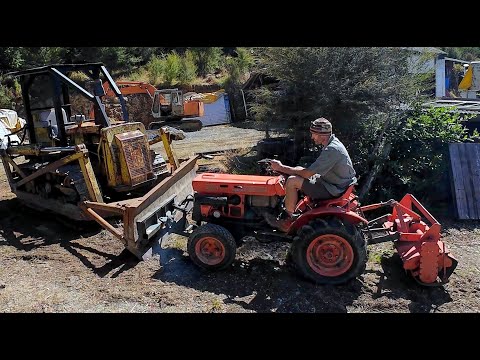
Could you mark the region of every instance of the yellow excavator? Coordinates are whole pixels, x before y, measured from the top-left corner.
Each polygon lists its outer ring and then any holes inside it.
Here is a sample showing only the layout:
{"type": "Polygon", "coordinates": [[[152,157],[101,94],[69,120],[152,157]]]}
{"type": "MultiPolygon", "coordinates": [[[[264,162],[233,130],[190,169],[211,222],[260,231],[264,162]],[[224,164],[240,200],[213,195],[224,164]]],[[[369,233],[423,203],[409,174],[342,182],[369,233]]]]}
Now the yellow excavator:
{"type": "Polygon", "coordinates": [[[28,206],[41,210],[59,214],[77,220],[94,220],[110,232],[124,244],[127,249],[140,259],[151,253],[152,244],[178,227],[184,228],[184,215],[192,205],[192,180],[196,173],[196,155],[180,163],[175,157],[170,146],[173,134],[163,127],[156,130],[146,130],[144,124],[130,121],[122,94],[109,73],[102,63],[49,65],[11,73],[21,84],[25,124],[23,128],[0,139],[0,155],[12,192],[28,206]],[[105,94],[102,82],[107,82],[119,100],[123,112],[122,121],[107,117],[102,99],[105,94]],[[70,95],[72,91],[89,100],[93,105],[93,116],[76,113],[70,101],[70,95]],[[76,80],[80,76],[71,76],[79,71],[90,78],[93,89],[88,90],[76,80]],[[151,145],[161,141],[165,147],[167,159],[152,149],[151,145]]]}

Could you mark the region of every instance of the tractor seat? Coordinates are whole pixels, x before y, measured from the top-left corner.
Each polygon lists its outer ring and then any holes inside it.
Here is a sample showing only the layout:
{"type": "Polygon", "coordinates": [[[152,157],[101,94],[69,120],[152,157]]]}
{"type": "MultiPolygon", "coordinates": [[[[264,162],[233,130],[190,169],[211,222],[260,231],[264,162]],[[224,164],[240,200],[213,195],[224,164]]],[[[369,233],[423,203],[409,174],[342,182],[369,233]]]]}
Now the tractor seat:
{"type": "Polygon", "coordinates": [[[342,194],[334,198],[326,199],[315,199],[309,198],[310,202],[315,206],[313,207],[324,206],[338,206],[342,207],[353,200],[357,197],[354,193],[356,183],[355,183],[351,185],[342,193],[342,194]]]}

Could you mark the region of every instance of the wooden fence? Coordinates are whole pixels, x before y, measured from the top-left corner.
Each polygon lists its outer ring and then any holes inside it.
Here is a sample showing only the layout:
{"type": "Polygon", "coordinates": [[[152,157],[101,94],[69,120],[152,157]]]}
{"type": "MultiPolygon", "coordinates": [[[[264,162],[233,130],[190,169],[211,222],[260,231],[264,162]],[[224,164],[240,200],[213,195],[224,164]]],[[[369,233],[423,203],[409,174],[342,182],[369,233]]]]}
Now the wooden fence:
{"type": "Polygon", "coordinates": [[[449,144],[450,160],[452,178],[451,182],[456,212],[458,219],[480,219],[480,144],[476,143],[453,143],[449,144]]]}

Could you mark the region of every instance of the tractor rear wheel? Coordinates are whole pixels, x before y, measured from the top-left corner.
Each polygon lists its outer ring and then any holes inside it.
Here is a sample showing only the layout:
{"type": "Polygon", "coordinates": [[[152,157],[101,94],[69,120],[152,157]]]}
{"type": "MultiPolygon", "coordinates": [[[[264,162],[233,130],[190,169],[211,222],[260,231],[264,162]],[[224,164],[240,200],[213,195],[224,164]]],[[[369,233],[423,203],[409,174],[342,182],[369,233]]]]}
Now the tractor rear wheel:
{"type": "Polygon", "coordinates": [[[316,219],[301,228],[294,240],[291,247],[291,259],[296,270],[306,278],[319,284],[342,284],[360,275],[365,269],[367,258],[366,241],[356,227],[335,217],[325,219],[316,219]]]}
{"type": "Polygon", "coordinates": [[[189,237],[187,247],[187,251],[192,261],[200,267],[209,270],[219,270],[224,269],[232,264],[235,259],[237,245],[234,238],[228,230],[221,226],[208,223],[197,228],[189,237]]]}

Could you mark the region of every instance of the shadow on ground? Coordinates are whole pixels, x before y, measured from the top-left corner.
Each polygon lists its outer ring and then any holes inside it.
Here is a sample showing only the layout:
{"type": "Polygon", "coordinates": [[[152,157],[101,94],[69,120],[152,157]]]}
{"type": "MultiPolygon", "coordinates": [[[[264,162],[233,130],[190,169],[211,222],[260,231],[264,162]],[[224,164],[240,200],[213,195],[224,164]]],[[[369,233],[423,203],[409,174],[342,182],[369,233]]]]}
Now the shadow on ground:
{"type": "MultiPolygon", "coordinates": [[[[154,276],[155,279],[199,290],[227,296],[223,301],[228,304],[235,303],[247,310],[258,312],[303,312],[307,313],[324,312],[344,313],[355,309],[355,300],[365,293],[381,302],[382,298],[407,301],[409,313],[435,312],[437,307],[453,300],[443,287],[426,287],[419,284],[403,270],[400,258],[396,255],[382,258],[381,269],[376,271],[379,280],[373,284],[365,284],[362,276],[343,285],[332,286],[328,285],[317,285],[303,279],[292,269],[276,260],[254,259],[246,261],[237,259],[230,268],[215,273],[197,268],[182,251],[177,249],[164,249],[161,257],[162,267],[154,276]]],[[[399,311],[393,307],[392,312],[399,311]]]]}
{"type": "Polygon", "coordinates": [[[257,312],[329,312],[344,313],[362,291],[362,285],[360,281],[356,280],[341,286],[318,286],[302,279],[288,267],[274,260],[254,259],[246,261],[237,259],[230,268],[222,271],[214,272],[203,270],[194,265],[182,251],[177,249],[164,249],[161,259],[162,267],[153,277],[164,282],[172,282],[182,286],[193,288],[203,292],[210,292],[220,295],[226,295],[224,302],[228,304],[235,303],[241,306],[245,309],[257,312]]]}
{"type": "Polygon", "coordinates": [[[101,231],[101,228],[94,223],[88,222],[76,222],[58,215],[41,211],[37,211],[24,205],[16,198],[0,201],[0,214],[4,214],[0,217],[0,235],[6,240],[7,244],[13,246],[19,250],[30,251],[36,248],[65,242],[82,237],[91,236],[101,231]]]}
{"type": "Polygon", "coordinates": [[[100,234],[102,228],[94,222],[81,222],[62,217],[58,215],[42,211],[37,211],[22,204],[18,198],[0,201],[0,237],[4,239],[0,245],[9,245],[26,252],[23,256],[25,260],[40,256],[34,250],[45,248],[57,244],[79,259],[83,264],[99,276],[104,277],[113,270],[118,269],[111,277],[116,277],[122,272],[134,267],[139,261],[126,249],[119,254],[108,250],[103,251],[91,246],[84,245],[73,241],[100,234]],[[95,265],[84,253],[103,258],[102,265],[95,265]]]}
{"type": "Polygon", "coordinates": [[[391,256],[386,256],[382,257],[381,262],[382,271],[373,271],[380,277],[372,297],[374,299],[379,299],[383,296],[394,300],[405,299],[410,301],[408,307],[411,313],[416,313],[435,312],[440,305],[453,301],[449,293],[445,290],[443,286],[427,286],[419,284],[410,274],[403,269],[403,264],[398,254],[394,254],[391,256]]]}

